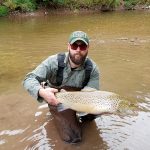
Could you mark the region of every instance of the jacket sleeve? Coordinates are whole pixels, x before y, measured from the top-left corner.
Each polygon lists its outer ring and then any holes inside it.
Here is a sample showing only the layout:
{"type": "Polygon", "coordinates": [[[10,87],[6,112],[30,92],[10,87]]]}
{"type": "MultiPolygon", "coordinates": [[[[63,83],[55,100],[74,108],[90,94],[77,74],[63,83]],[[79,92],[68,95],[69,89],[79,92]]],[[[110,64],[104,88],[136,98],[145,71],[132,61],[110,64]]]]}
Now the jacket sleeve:
{"type": "Polygon", "coordinates": [[[24,87],[30,94],[31,95],[40,102],[44,101],[43,100],[39,95],[38,93],[41,88],[42,88],[41,83],[42,82],[47,80],[47,75],[50,75],[51,71],[51,63],[52,65],[51,57],[49,57],[38,66],[37,65],[36,69],[31,72],[27,74],[23,82],[23,85],[24,87]]]}

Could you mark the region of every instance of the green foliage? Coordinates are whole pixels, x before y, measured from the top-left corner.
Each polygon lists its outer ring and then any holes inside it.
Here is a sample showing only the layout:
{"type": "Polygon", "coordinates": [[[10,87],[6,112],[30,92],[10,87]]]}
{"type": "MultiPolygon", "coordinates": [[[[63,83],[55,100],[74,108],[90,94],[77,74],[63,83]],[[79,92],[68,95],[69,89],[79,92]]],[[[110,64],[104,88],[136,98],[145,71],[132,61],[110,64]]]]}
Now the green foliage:
{"type": "Polygon", "coordinates": [[[144,4],[149,6],[150,4],[150,0],[139,0],[140,5],[141,4],[144,4]]]}
{"type": "Polygon", "coordinates": [[[18,7],[17,6],[15,2],[15,0],[6,0],[3,2],[3,6],[4,5],[12,10],[14,10],[18,7]]]}
{"type": "Polygon", "coordinates": [[[15,0],[18,7],[21,7],[19,8],[23,11],[34,11],[36,8],[36,2],[33,0],[15,0]]]}
{"type": "Polygon", "coordinates": [[[100,0],[99,3],[101,3],[101,4],[109,7],[110,8],[117,8],[115,7],[119,6],[120,2],[120,0],[100,0]]]}
{"type": "Polygon", "coordinates": [[[15,11],[15,10],[19,10],[25,12],[34,11],[37,7],[38,6],[45,6],[49,7],[50,6],[54,8],[62,7],[71,9],[72,10],[78,10],[82,8],[89,9],[102,9],[111,10],[123,4],[126,9],[132,9],[138,4],[150,5],[150,0],[0,0],[0,5],[4,5],[2,6],[0,6],[0,15],[2,14],[6,14],[4,13],[5,11],[7,15],[8,10],[15,11]],[[6,8],[7,6],[7,10],[6,8]]]}
{"type": "Polygon", "coordinates": [[[139,3],[139,0],[127,0],[123,1],[125,2],[125,8],[128,9],[133,9],[135,5],[139,3]]]}
{"type": "Polygon", "coordinates": [[[5,6],[1,6],[0,4],[0,17],[3,16],[4,16],[8,15],[9,9],[5,6]]]}
{"type": "Polygon", "coordinates": [[[14,10],[18,9],[25,12],[28,11],[34,11],[36,8],[36,4],[35,0],[6,0],[3,2],[3,6],[4,5],[12,10],[14,10]]]}
{"type": "Polygon", "coordinates": [[[102,5],[106,5],[106,6],[115,8],[116,7],[120,4],[120,0],[43,0],[43,2],[54,4],[58,6],[70,7],[68,8],[73,9],[87,8],[91,8],[96,6],[101,7],[102,5]]]}

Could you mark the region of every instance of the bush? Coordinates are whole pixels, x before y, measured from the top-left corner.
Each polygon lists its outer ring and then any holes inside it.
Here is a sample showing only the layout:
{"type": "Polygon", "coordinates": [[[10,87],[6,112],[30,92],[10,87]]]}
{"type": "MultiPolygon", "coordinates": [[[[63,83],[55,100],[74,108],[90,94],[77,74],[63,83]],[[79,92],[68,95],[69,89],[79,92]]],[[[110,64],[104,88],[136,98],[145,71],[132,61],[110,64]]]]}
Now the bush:
{"type": "Polygon", "coordinates": [[[6,0],[3,2],[3,6],[4,5],[12,10],[16,10],[16,9],[20,10],[24,12],[29,11],[34,11],[36,8],[36,4],[35,0],[6,0]]]}
{"type": "Polygon", "coordinates": [[[0,17],[3,16],[7,16],[9,11],[9,9],[5,6],[0,6],[0,17]]]}
{"type": "Polygon", "coordinates": [[[116,8],[121,5],[122,7],[122,4],[125,8],[126,9],[132,9],[137,5],[150,5],[150,0],[0,0],[0,16],[2,16],[6,14],[8,14],[8,10],[13,11],[18,10],[23,12],[27,12],[34,11],[37,7],[37,6],[41,7],[39,6],[50,8],[68,8],[72,10],[79,10],[83,8],[88,9],[100,9],[104,11],[111,10],[115,9],[116,8]]]}
{"type": "Polygon", "coordinates": [[[125,8],[131,10],[129,9],[133,9],[135,6],[135,5],[139,3],[139,0],[127,0],[123,1],[125,2],[125,8]]]}
{"type": "Polygon", "coordinates": [[[9,8],[11,9],[9,10],[15,10],[17,6],[15,2],[15,0],[6,0],[3,2],[3,6],[4,5],[9,8]]]}
{"type": "Polygon", "coordinates": [[[26,12],[33,11],[36,9],[36,2],[33,0],[16,0],[17,7],[18,6],[21,10],[22,11],[26,11],[24,12],[28,11],[26,12]]]}
{"type": "Polygon", "coordinates": [[[107,6],[111,8],[115,8],[116,7],[120,4],[120,0],[41,0],[46,4],[50,4],[48,5],[52,4],[50,5],[60,6],[67,7],[71,9],[75,9],[86,8],[91,8],[96,6],[101,7],[103,5],[107,6]]]}
{"type": "Polygon", "coordinates": [[[150,0],[140,0],[140,4],[144,4],[148,6],[150,5],[150,0]]]}

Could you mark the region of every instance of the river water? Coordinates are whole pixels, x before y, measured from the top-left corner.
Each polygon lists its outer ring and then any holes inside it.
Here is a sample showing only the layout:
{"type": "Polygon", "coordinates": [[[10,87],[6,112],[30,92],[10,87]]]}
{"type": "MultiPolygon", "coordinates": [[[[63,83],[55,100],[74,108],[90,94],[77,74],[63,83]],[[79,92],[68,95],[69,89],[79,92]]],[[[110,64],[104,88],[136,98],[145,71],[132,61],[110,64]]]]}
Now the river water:
{"type": "Polygon", "coordinates": [[[36,149],[43,150],[78,150],[82,149],[91,150],[105,150],[109,149],[114,150],[149,150],[150,146],[150,59],[150,11],[128,11],[119,13],[115,12],[94,14],[56,15],[52,15],[41,17],[17,18],[0,18],[0,150],[16,150],[32,150],[36,149]],[[90,46],[89,55],[99,66],[101,73],[101,90],[111,91],[131,99],[139,105],[143,109],[135,116],[130,116],[104,115],[98,118],[94,121],[86,125],[83,131],[83,140],[81,143],[74,145],[67,144],[61,141],[54,125],[53,119],[45,103],[40,104],[35,100],[23,89],[22,84],[25,74],[35,68],[39,63],[50,55],[67,50],[67,41],[70,33],[75,30],[82,30],[88,33],[90,37],[90,46]]]}

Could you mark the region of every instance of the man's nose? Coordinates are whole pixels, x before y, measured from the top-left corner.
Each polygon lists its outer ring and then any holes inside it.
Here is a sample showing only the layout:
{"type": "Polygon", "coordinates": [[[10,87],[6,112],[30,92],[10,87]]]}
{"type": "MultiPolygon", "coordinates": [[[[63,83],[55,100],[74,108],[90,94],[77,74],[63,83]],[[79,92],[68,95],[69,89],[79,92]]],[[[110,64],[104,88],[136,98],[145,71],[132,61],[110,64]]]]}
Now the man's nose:
{"type": "Polygon", "coordinates": [[[78,46],[76,51],[80,51],[80,47],[78,46]]]}

